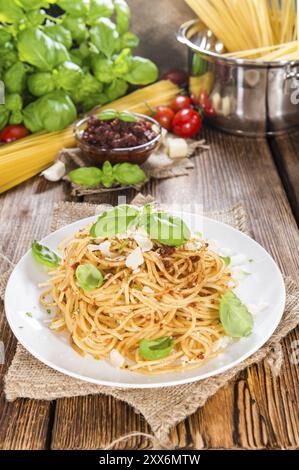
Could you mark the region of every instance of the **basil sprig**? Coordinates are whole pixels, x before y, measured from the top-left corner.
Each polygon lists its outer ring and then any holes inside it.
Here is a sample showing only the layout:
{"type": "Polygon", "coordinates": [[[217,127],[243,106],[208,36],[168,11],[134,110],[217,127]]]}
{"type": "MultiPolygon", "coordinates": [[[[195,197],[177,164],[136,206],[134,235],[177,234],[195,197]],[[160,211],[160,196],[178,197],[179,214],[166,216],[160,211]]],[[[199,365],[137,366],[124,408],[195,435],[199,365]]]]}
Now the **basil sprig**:
{"type": "Polygon", "coordinates": [[[107,161],[103,165],[101,169],[94,167],[84,167],[73,170],[68,174],[68,176],[72,183],[81,186],[88,188],[92,188],[100,184],[109,189],[114,184],[119,184],[123,186],[142,184],[146,179],[146,175],[140,166],[136,164],[126,163],[128,162],[117,164],[113,166],[107,161]]]}
{"type": "Polygon", "coordinates": [[[92,264],[84,264],[78,266],[76,270],[76,275],[78,286],[87,291],[91,291],[99,288],[103,284],[104,280],[102,273],[92,264]]]}
{"type": "Polygon", "coordinates": [[[47,247],[40,244],[36,241],[32,241],[32,253],[35,259],[39,262],[47,266],[48,267],[53,268],[58,267],[61,263],[61,258],[55,253],[47,247]]]}
{"type": "Polygon", "coordinates": [[[125,122],[138,122],[138,121],[137,117],[133,114],[129,112],[123,111],[124,112],[119,112],[115,110],[111,109],[108,109],[104,111],[97,115],[97,119],[100,120],[111,120],[118,119],[125,122]]]}
{"type": "Polygon", "coordinates": [[[182,219],[170,215],[165,213],[154,213],[152,206],[147,205],[141,213],[132,206],[124,205],[103,213],[98,220],[92,227],[89,234],[94,238],[103,237],[107,237],[119,234],[125,234],[130,227],[141,227],[145,229],[152,240],[156,240],[163,245],[174,247],[179,247],[189,240],[191,236],[190,230],[182,219]]]}
{"type": "Polygon", "coordinates": [[[164,358],[168,356],[172,350],[174,346],[174,341],[172,337],[168,337],[164,336],[166,337],[162,337],[152,340],[144,339],[140,340],[139,351],[140,356],[147,360],[156,360],[164,358]]]}
{"type": "Polygon", "coordinates": [[[234,293],[230,291],[223,295],[221,299],[219,312],[220,316],[220,320],[224,329],[226,334],[231,337],[236,338],[246,337],[252,332],[254,323],[253,318],[251,314],[246,307],[234,293]]]}

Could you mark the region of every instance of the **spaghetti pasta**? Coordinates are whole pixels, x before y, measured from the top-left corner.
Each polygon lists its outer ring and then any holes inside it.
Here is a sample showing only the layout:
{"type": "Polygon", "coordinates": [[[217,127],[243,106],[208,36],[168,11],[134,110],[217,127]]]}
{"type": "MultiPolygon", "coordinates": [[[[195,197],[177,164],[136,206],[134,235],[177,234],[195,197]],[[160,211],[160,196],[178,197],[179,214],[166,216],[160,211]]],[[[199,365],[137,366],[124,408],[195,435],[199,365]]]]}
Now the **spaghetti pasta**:
{"type": "Polygon", "coordinates": [[[90,355],[97,359],[109,359],[111,353],[116,350],[124,359],[122,367],[139,373],[154,374],[196,368],[221,352],[221,348],[215,348],[216,343],[226,335],[219,318],[219,307],[221,296],[235,287],[230,269],[216,253],[212,252],[204,241],[197,239],[175,248],[167,247],[156,241],[152,242],[152,249],[143,253],[143,263],[136,271],[127,267],[126,259],[138,248],[137,240],[130,236],[113,236],[109,238],[111,255],[104,254],[93,245],[103,243],[107,238],[92,239],[90,235],[90,227],[86,227],[71,239],[61,245],[64,254],[61,266],[51,271],[49,281],[41,286],[46,289],[39,298],[45,309],[54,308],[56,313],[50,328],[55,331],[67,330],[72,346],[82,355],[90,355]],[[162,337],[172,338],[174,345],[170,354],[162,358],[147,360],[141,356],[139,346],[142,339],[153,340],[162,337]],[[91,291],[80,289],[76,279],[76,267],[90,263],[100,270],[105,280],[102,286],[91,291]]]}
{"type": "Polygon", "coordinates": [[[290,60],[299,59],[299,1],[295,0],[244,0],[240,1],[236,0],[185,0],[186,2],[206,25],[224,45],[228,52],[227,57],[246,58],[252,58],[263,61],[290,60]]]}

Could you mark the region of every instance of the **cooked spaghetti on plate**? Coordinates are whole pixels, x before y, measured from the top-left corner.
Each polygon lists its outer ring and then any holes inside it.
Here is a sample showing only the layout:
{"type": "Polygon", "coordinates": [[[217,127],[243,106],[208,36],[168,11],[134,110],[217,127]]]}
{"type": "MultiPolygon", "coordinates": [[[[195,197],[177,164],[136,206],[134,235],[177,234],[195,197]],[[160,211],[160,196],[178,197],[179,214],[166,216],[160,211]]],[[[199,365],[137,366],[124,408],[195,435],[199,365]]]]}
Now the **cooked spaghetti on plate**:
{"type": "Polygon", "coordinates": [[[36,242],[31,247],[35,258],[50,268],[49,281],[40,285],[45,289],[40,298],[41,303],[48,312],[55,314],[49,327],[56,332],[67,330],[72,347],[82,355],[91,355],[97,360],[107,359],[115,366],[139,373],[154,374],[197,368],[205,362],[221,353],[231,338],[240,338],[251,334],[254,319],[248,309],[232,291],[237,285],[232,272],[229,257],[222,257],[210,248],[200,234],[194,235],[181,219],[162,212],[156,212],[152,206],[146,206],[142,209],[123,205],[102,214],[96,223],[87,227],[61,243],[62,259],[48,248],[36,242]]]}

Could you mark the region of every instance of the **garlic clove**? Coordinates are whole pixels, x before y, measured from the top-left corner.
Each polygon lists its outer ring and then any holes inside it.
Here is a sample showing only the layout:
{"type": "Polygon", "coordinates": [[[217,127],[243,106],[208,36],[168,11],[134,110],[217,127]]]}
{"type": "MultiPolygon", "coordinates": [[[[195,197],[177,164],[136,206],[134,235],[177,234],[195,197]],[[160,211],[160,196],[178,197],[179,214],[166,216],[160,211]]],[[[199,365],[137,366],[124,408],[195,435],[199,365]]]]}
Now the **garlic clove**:
{"type": "Polygon", "coordinates": [[[48,181],[55,182],[56,182],[62,179],[66,172],[66,168],[64,163],[60,161],[57,161],[56,163],[42,172],[41,175],[45,177],[48,181]]]}

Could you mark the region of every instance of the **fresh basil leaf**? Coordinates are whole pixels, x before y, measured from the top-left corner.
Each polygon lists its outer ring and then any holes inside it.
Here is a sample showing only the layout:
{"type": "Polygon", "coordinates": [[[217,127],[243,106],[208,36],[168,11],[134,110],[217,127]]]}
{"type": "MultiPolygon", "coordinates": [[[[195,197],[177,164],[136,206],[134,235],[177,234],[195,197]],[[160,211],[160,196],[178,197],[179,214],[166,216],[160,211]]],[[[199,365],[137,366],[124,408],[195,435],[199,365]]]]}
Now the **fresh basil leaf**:
{"type": "Polygon", "coordinates": [[[230,291],[223,295],[221,299],[219,312],[220,316],[220,320],[225,331],[228,336],[235,338],[239,338],[248,336],[252,331],[254,323],[253,318],[251,314],[246,307],[234,293],[230,291]]]}
{"type": "Polygon", "coordinates": [[[93,225],[91,229],[90,234],[93,238],[114,236],[113,235],[126,233],[129,227],[133,225],[138,219],[139,214],[138,210],[131,206],[127,205],[123,205],[109,211],[103,213],[99,218],[97,222],[93,225]]]}
{"type": "Polygon", "coordinates": [[[118,114],[118,118],[122,121],[127,122],[138,122],[138,120],[132,113],[126,112],[121,112],[118,114]]]}
{"type": "Polygon", "coordinates": [[[17,44],[20,60],[34,66],[41,71],[50,71],[55,67],[64,62],[70,60],[68,52],[64,45],[52,39],[37,27],[31,27],[25,29],[18,34],[17,40],[17,44]]]}
{"type": "Polygon", "coordinates": [[[145,181],[146,176],[143,170],[137,164],[125,163],[121,163],[123,164],[118,164],[114,166],[113,170],[114,176],[116,181],[122,185],[134,185],[139,184],[145,181]]]}
{"type": "Polygon", "coordinates": [[[56,0],[56,4],[73,17],[83,17],[88,14],[89,8],[89,0],[56,0]]]}
{"type": "Polygon", "coordinates": [[[28,77],[27,83],[28,89],[31,94],[36,97],[41,97],[46,94],[49,93],[53,92],[55,89],[55,84],[53,80],[52,73],[48,72],[39,72],[33,74],[28,77]]]}
{"type": "Polygon", "coordinates": [[[104,54],[107,58],[111,58],[116,48],[116,44],[119,37],[115,24],[111,20],[107,18],[103,17],[98,20],[95,26],[91,28],[90,33],[91,42],[96,46],[98,50],[104,54]]]}
{"type": "Polygon", "coordinates": [[[27,69],[24,63],[18,61],[8,69],[4,72],[4,80],[6,92],[13,93],[21,93],[25,90],[26,86],[26,79],[27,69]]]}
{"type": "MultiPolygon", "coordinates": [[[[81,44],[83,42],[87,40],[88,36],[88,29],[83,18],[79,17],[75,17],[67,15],[65,15],[62,19],[62,23],[63,27],[67,29],[71,33],[72,37],[72,39],[81,44]]],[[[73,0],[72,1],[74,4],[73,0]]]]}
{"type": "Polygon", "coordinates": [[[151,239],[156,240],[164,245],[177,247],[182,245],[191,238],[191,233],[189,229],[183,220],[177,217],[174,217],[168,214],[162,213],[153,213],[148,217],[147,221],[147,225],[146,229],[151,239]]]}
{"type": "Polygon", "coordinates": [[[115,0],[114,2],[115,6],[116,14],[117,29],[120,34],[124,34],[128,31],[131,15],[130,9],[126,1],[124,0],[115,0]]]}
{"type": "Polygon", "coordinates": [[[111,0],[90,0],[90,7],[88,17],[88,23],[91,25],[96,24],[99,19],[100,18],[105,17],[109,18],[113,15],[114,9],[113,1],[111,0]]]}
{"type": "Polygon", "coordinates": [[[231,258],[229,256],[225,257],[220,256],[222,257],[221,258],[224,262],[226,266],[229,266],[231,263],[231,258]]]}
{"type": "Polygon", "coordinates": [[[120,40],[121,48],[128,48],[132,49],[138,47],[138,46],[140,42],[138,37],[134,34],[130,32],[127,32],[121,36],[120,40]]]}
{"type": "Polygon", "coordinates": [[[114,72],[115,67],[114,63],[112,59],[108,59],[97,55],[97,56],[92,57],[91,63],[92,65],[92,69],[95,76],[99,81],[105,83],[112,83],[115,77],[114,72]]]}
{"type": "Polygon", "coordinates": [[[101,287],[104,281],[104,278],[101,272],[92,264],[84,264],[78,266],[76,270],[76,275],[78,286],[87,291],[91,291],[101,287]]]}
{"type": "Polygon", "coordinates": [[[44,130],[50,132],[54,132],[63,129],[75,121],[77,116],[77,111],[75,106],[70,97],[63,91],[57,91],[52,92],[45,95],[28,105],[24,110],[24,125],[32,132],[38,132],[44,130]]]}
{"type": "Polygon", "coordinates": [[[110,109],[108,109],[104,111],[97,115],[97,119],[100,120],[112,120],[117,118],[118,116],[118,112],[114,110],[110,109]]]}
{"type": "MultiPolygon", "coordinates": [[[[72,90],[71,96],[75,103],[82,103],[83,106],[89,100],[91,96],[101,94],[103,89],[103,85],[90,73],[85,73],[85,75],[80,82],[80,86],[77,87],[77,89],[72,90]]],[[[100,105],[102,102],[97,103],[100,105]]]]}
{"type": "Polygon", "coordinates": [[[21,8],[14,1],[0,0],[0,22],[6,23],[10,24],[17,23],[21,20],[23,16],[23,12],[21,8]]]}
{"type": "Polygon", "coordinates": [[[54,40],[57,41],[62,44],[69,50],[71,47],[73,42],[71,32],[63,26],[60,24],[51,23],[47,23],[44,27],[43,29],[46,34],[54,40]]]}
{"type": "Polygon", "coordinates": [[[78,87],[78,85],[84,77],[84,73],[82,69],[76,64],[72,62],[68,61],[59,66],[53,72],[53,77],[57,89],[62,89],[67,92],[71,92],[78,87]]]}
{"type": "Polygon", "coordinates": [[[93,187],[101,183],[102,179],[102,172],[99,168],[93,167],[82,167],[84,168],[79,168],[72,171],[68,174],[68,176],[72,183],[76,184],[77,185],[88,187],[93,187]]]}
{"type": "Polygon", "coordinates": [[[138,120],[134,115],[134,114],[127,112],[118,112],[112,109],[108,109],[104,111],[97,115],[97,119],[102,120],[109,120],[118,119],[125,122],[138,122],[138,120]]]}
{"type": "Polygon", "coordinates": [[[108,100],[109,98],[109,103],[123,96],[127,93],[128,88],[128,84],[124,79],[116,78],[111,83],[106,85],[104,89],[105,95],[106,93],[108,100]]]}
{"type": "Polygon", "coordinates": [[[139,85],[146,85],[150,83],[155,82],[158,78],[159,72],[157,67],[151,60],[136,56],[131,58],[130,65],[130,69],[128,73],[124,77],[130,84],[139,85]]]}
{"type": "Polygon", "coordinates": [[[156,360],[164,358],[168,356],[172,350],[174,346],[174,341],[172,337],[162,337],[154,340],[143,339],[140,341],[139,350],[140,356],[148,360],[156,360]]]}
{"type": "Polygon", "coordinates": [[[33,241],[32,246],[32,253],[35,259],[39,262],[51,268],[58,267],[61,263],[61,259],[58,255],[48,248],[47,247],[40,244],[36,241],[33,241]]]}

